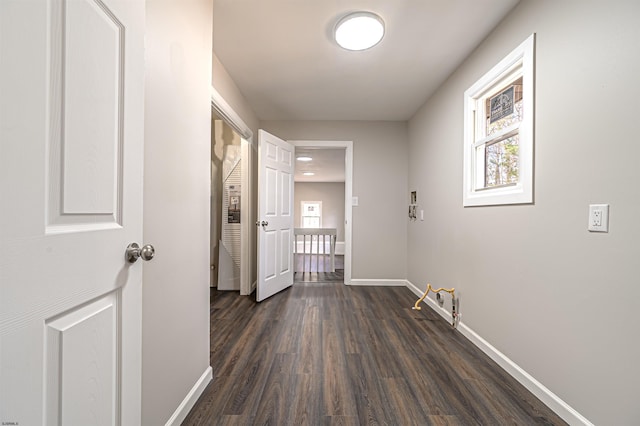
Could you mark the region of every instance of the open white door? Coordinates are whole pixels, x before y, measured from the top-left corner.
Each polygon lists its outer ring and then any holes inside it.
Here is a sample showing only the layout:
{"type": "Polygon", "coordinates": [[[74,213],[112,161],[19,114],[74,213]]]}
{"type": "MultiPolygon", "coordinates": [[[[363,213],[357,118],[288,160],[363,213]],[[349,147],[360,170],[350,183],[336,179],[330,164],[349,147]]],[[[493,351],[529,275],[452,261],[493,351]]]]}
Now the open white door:
{"type": "Polygon", "coordinates": [[[258,139],[259,150],[258,205],[258,264],[257,301],[263,300],[293,284],[293,198],[294,146],[262,130],[259,130],[258,139]]]}
{"type": "Polygon", "coordinates": [[[124,253],[130,242],[142,243],[142,203],[144,56],[145,1],[141,0],[0,0],[0,266],[0,423],[19,425],[140,425],[141,288],[142,262],[128,263],[124,253]]]}

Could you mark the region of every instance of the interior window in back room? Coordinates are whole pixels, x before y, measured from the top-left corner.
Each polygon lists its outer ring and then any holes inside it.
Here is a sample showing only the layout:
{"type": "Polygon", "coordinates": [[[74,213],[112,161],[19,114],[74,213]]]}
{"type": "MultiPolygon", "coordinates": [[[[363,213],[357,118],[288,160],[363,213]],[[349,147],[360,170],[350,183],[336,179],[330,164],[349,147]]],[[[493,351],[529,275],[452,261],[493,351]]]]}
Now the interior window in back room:
{"type": "Polygon", "coordinates": [[[322,201],[301,201],[301,213],[302,211],[301,222],[302,228],[322,228],[322,201]]]}

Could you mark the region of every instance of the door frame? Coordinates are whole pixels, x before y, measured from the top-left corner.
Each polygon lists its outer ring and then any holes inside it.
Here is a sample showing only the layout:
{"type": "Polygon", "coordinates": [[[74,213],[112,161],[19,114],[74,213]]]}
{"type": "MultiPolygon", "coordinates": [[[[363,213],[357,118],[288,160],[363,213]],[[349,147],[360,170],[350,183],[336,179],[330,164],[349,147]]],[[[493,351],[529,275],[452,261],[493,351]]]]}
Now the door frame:
{"type": "Polygon", "coordinates": [[[352,239],[352,219],[353,199],[352,195],[353,161],[353,141],[313,140],[289,140],[288,142],[292,144],[296,147],[327,149],[345,149],[345,210],[344,214],[345,220],[345,233],[344,276],[344,285],[351,285],[352,239]]]}
{"type": "Polygon", "coordinates": [[[240,295],[249,295],[253,292],[256,283],[251,281],[253,267],[252,262],[251,249],[254,245],[255,237],[254,228],[250,224],[253,207],[253,157],[257,150],[254,140],[253,132],[212,85],[211,90],[211,105],[214,112],[241,137],[241,156],[243,164],[241,175],[241,238],[240,277],[240,295]]]}

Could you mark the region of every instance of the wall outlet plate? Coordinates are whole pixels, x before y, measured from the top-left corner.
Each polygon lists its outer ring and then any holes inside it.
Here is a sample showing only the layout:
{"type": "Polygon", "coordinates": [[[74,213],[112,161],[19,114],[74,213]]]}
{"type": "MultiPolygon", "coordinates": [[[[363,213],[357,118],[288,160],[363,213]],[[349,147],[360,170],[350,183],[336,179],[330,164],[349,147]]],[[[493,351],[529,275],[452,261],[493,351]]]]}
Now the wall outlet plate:
{"type": "Polygon", "coordinates": [[[590,204],[589,209],[588,230],[592,232],[608,232],[608,231],[609,204],[590,204]]]}

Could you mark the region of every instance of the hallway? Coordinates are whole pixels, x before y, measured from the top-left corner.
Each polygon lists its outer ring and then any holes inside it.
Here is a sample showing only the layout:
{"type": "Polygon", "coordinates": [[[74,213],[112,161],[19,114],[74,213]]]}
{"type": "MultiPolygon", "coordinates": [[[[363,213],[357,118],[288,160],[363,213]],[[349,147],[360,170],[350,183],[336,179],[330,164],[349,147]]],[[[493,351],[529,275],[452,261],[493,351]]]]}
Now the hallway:
{"type": "Polygon", "coordinates": [[[294,286],[260,303],[232,292],[211,292],[211,361],[213,379],[185,420],[184,425],[265,425],[386,424],[391,425],[550,424],[559,425],[565,423],[429,308],[418,311],[411,310],[415,299],[411,291],[401,287],[353,287],[332,283],[308,283],[294,286]]]}

